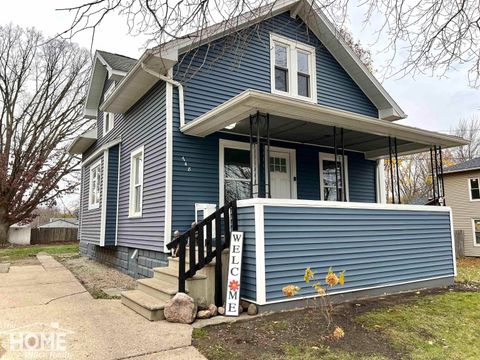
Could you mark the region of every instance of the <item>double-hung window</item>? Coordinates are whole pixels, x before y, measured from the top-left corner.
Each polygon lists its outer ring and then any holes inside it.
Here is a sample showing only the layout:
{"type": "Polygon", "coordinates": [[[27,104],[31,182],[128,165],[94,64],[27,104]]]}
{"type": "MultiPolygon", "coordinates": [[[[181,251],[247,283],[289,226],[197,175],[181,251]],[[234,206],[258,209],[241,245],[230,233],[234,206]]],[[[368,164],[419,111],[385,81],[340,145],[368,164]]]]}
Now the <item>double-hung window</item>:
{"type": "Polygon", "coordinates": [[[102,175],[101,172],[101,164],[103,163],[99,160],[90,166],[89,192],[89,209],[94,209],[98,208],[100,203],[102,175]]]}
{"type": "Polygon", "coordinates": [[[473,235],[474,245],[476,246],[480,246],[480,220],[478,219],[472,219],[473,223],[473,235]]]}
{"type": "Polygon", "coordinates": [[[469,185],[470,199],[471,201],[476,200],[480,200],[480,183],[479,178],[472,178],[470,179],[469,180],[469,185]]]}
{"type": "Polygon", "coordinates": [[[142,214],[143,183],[144,156],[144,148],[142,147],[131,153],[130,185],[129,215],[131,217],[140,217],[142,214]]]}
{"type": "Polygon", "coordinates": [[[334,154],[320,153],[320,186],[321,200],[330,201],[337,201],[337,199],[343,199],[344,193],[345,191],[345,197],[348,202],[348,158],[345,156],[345,166],[342,172],[342,157],[339,155],[336,162],[334,154]],[[345,177],[344,181],[342,181],[343,173],[345,177]],[[338,189],[338,198],[337,195],[337,187],[338,189]]]}
{"type": "Polygon", "coordinates": [[[275,34],[271,34],[271,89],[273,93],[286,95],[305,100],[316,102],[316,85],[315,62],[315,48],[306,44],[301,43],[275,34]]]}
{"type": "Polygon", "coordinates": [[[234,200],[250,198],[251,192],[251,178],[250,155],[250,147],[248,143],[225,140],[221,140],[220,145],[220,192],[221,196],[220,201],[220,205],[226,204],[234,200]]]}
{"type": "Polygon", "coordinates": [[[106,112],[104,113],[103,122],[103,134],[105,135],[114,128],[114,114],[112,113],[106,112]]]}

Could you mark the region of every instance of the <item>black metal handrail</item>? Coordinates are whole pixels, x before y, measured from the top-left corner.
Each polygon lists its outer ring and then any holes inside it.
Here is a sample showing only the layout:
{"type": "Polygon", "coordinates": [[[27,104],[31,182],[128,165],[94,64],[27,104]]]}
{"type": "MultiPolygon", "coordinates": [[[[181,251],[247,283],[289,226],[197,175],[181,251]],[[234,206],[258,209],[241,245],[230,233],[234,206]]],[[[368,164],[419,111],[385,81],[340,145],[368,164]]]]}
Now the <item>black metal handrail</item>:
{"type": "Polygon", "coordinates": [[[231,231],[238,231],[237,206],[235,200],[217,210],[199,222],[193,225],[190,229],[179,236],[167,245],[167,250],[177,249],[177,254],[179,261],[178,292],[185,292],[185,283],[186,279],[193,277],[197,272],[215,259],[215,302],[217,306],[222,306],[223,302],[222,295],[222,264],[221,255],[223,250],[229,247],[231,231]],[[189,268],[186,272],[186,250],[187,244],[189,247],[189,268]],[[215,221],[215,249],[213,249],[213,224],[215,221]],[[196,254],[198,247],[198,261],[196,254]]]}

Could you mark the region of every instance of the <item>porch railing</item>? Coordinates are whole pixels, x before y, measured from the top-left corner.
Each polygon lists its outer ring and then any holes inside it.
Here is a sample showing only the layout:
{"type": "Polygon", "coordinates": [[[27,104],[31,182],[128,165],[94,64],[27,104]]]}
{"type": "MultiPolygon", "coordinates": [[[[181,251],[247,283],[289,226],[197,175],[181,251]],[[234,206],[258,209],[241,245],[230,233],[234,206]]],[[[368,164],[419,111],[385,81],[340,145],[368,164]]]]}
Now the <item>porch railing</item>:
{"type": "Polygon", "coordinates": [[[222,294],[222,250],[229,248],[231,231],[238,230],[237,206],[235,200],[217,210],[179,236],[167,245],[168,250],[176,249],[176,254],[179,259],[178,292],[185,292],[185,283],[187,279],[193,277],[197,272],[215,259],[215,304],[221,307],[223,303],[222,294]],[[188,247],[189,269],[186,269],[187,245],[188,247]]]}

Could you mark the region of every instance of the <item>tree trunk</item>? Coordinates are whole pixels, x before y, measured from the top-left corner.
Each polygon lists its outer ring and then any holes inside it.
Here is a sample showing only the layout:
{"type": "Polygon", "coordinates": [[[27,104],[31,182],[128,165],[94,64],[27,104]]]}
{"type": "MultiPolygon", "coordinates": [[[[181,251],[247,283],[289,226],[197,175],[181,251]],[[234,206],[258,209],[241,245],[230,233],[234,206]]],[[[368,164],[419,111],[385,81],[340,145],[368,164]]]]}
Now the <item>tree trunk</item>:
{"type": "Polygon", "coordinates": [[[8,240],[8,232],[10,225],[7,220],[8,209],[4,208],[5,207],[0,207],[0,247],[4,246],[7,244],[8,240]]]}

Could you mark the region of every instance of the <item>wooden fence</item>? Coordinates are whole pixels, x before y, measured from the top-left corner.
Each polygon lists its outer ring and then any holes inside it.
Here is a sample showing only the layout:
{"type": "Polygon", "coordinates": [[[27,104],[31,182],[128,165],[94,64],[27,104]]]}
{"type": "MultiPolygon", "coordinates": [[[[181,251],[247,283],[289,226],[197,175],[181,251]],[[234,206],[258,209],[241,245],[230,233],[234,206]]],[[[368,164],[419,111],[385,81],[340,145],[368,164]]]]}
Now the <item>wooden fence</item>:
{"type": "Polygon", "coordinates": [[[78,228],[37,228],[31,230],[31,235],[30,244],[44,244],[60,242],[73,242],[78,240],[78,228]]]}
{"type": "Polygon", "coordinates": [[[458,257],[460,258],[465,256],[464,245],[464,231],[462,230],[455,230],[454,233],[455,247],[456,257],[458,257]]]}

